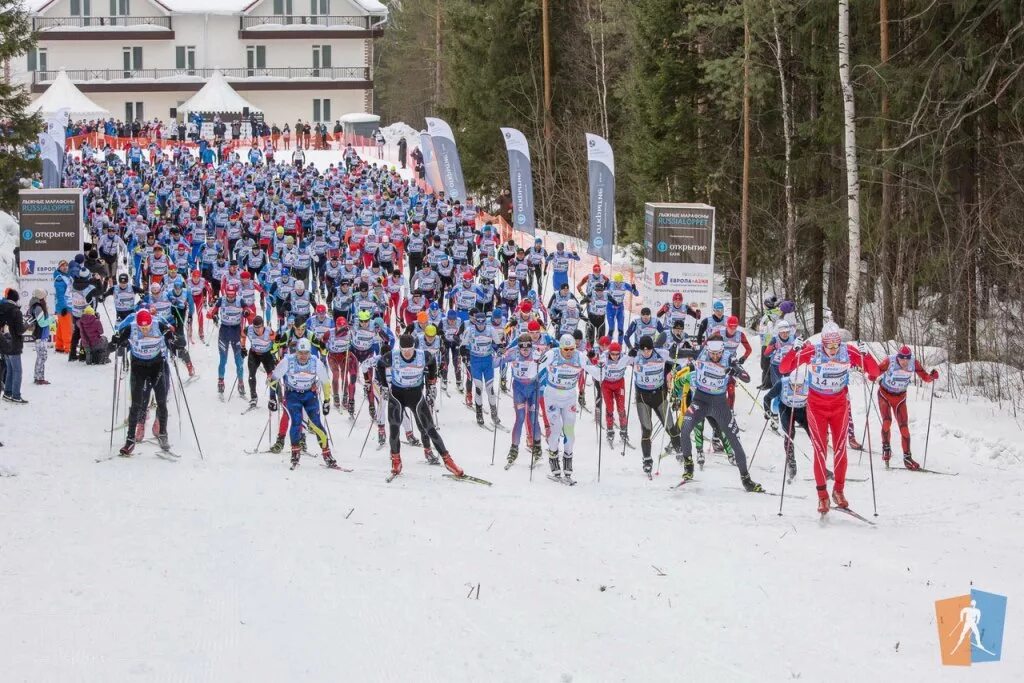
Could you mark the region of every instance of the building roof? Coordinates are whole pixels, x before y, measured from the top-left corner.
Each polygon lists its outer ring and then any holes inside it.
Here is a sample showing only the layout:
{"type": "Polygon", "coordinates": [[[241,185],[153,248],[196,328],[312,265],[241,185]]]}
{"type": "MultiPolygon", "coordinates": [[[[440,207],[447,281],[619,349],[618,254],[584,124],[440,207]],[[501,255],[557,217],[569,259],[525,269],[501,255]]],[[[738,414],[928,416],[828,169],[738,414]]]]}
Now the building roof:
{"type": "Polygon", "coordinates": [[[45,114],[54,112],[66,107],[69,111],[70,121],[101,119],[110,118],[111,113],[94,102],[79,89],[71,80],[62,68],[54,81],[41,96],[34,101],[26,108],[29,113],[38,111],[45,114]]]}
{"type": "MultiPolygon", "coordinates": [[[[149,0],[155,5],[170,13],[195,14],[239,14],[247,11],[264,1],[271,0],[149,0]]],[[[383,3],[376,0],[348,0],[358,8],[369,14],[374,15],[388,15],[388,9],[383,3]]],[[[26,6],[29,11],[36,12],[43,12],[57,0],[26,0],[26,6]]]]}
{"type": "Polygon", "coordinates": [[[179,110],[185,113],[195,112],[218,113],[222,112],[231,113],[240,113],[247,108],[251,111],[262,112],[261,108],[255,107],[236,92],[227,81],[220,71],[215,71],[205,85],[193,96],[179,107],[179,110]]]}

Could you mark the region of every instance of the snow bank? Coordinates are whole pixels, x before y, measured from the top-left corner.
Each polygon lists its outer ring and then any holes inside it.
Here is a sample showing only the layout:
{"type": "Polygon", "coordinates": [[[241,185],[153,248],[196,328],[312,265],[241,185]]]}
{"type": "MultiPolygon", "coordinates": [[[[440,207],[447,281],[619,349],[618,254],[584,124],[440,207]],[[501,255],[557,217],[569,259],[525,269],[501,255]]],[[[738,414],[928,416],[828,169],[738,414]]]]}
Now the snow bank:
{"type": "Polygon", "coordinates": [[[403,122],[396,122],[380,129],[388,145],[396,144],[400,138],[405,137],[407,141],[410,151],[419,145],[419,138],[420,132],[407,124],[403,122]]]}
{"type": "Polygon", "coordinates": [[[17,274],[15,266],[14,249],[19,245],[18,228],[18,223],[12,215],[0,211],[0,290],[17,284],[17,274]]]}

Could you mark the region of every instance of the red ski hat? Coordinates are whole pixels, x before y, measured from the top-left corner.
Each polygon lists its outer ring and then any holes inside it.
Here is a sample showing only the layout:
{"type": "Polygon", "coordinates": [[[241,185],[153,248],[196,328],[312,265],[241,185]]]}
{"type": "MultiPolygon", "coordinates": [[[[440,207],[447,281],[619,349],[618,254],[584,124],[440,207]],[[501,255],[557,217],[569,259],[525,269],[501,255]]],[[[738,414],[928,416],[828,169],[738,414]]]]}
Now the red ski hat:
{"type": "Polygon", "coordinates": [[[592,269],[594,274],[600,274],[601,272],[601,267],[599,264],[595,264],[592,269]]]}
{"type": "Polygon", "coordinates": [[[603,348],[608,347],[612,344],[611,340],[609,336],[606,335],[599,338],[598,342],[598,346],[603,348]]]}
{"type": "Polygon", "coordinates": [[[737,316],[730,316],[727,320],[727,327],[737,327],[739,323],[739,320],[737,316]]]}
{"type": "Polygon", "coordinates": [[[135,321],[138,326],[148,326],[152,325],[153,319],[152,314],[147,310],[144,309],[139,311],[136,315],[135,321]]]}
{"type": "Polygon", "coordinates": [[[530,313],[532,310],[532,302],[525,300],[520,305],[520,311],[523,313],[530,313]]]}
{"type": "Polygon", "coordinates": [[[897,353],[898,358],[906,359],[910,359],[912,356],[912,351],[909,346],[904,344],[900,348],[897,353]]]}
{"type": "Polygon", "coordinates": [[[528,324],[528,331],[532,332],[536,331],[540,331],[541,327],[539,322],[536,320],[531,320],[528,324]]]}
{"type": "Polygon", "coordinates": [[[672,295],[672,301],[675,302],[681,302],[683,299],[681,292],[677,292],[672,295]]]}
{"type": "Polygon", "coordinates": [[[608,347],[608,353],[621,353],[621,344],[618,342],[611,342],[608,347]]]}

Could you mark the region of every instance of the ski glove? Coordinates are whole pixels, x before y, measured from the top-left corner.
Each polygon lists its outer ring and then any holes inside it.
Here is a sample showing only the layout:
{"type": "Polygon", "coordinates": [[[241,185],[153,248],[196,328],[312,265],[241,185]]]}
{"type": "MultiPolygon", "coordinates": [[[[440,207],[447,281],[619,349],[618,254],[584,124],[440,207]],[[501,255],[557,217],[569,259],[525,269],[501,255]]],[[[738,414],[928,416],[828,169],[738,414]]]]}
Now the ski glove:
{"type": "Polygon", "coordinates": [[[938,379],[939,375],[939,373],[937,369],[933,369],[930,374],[930,376],[933,381],[938,379]]]}
{"type": "Polygon", "coordinates": [[[272,396],[268,402],[268,407],[271,412],[276,412],[278,409],[278,402],[276,396],[272,396]]]}
{"type": "Polygon", "coordinates": [[[636,348],[633,348],[629,350],[628,355],[629,357],[634,358],[637,356],[638,352],[636,348]]]}
{"type": "Polygon", "coordinates": [[[323,400],[322,409],[323,415],[326,416],[329,414],[331,405],[329,399],[323,400]]]}

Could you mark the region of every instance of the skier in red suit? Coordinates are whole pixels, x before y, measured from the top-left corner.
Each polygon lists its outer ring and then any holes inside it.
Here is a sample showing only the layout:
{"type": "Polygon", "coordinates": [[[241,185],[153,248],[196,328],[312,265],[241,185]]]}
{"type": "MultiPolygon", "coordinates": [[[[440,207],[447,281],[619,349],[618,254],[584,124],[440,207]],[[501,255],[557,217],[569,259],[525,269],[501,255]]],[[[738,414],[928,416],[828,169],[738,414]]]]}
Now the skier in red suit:
{"type": "Polygon", "coordinates": [[[837,507],[848,508],[849,504],[844,494],[845,479],[847,468],[847,432],[849,420],[848,388],[850,368],[857,367],[864,370],[871,382],[880,373],[877,364],[865,348],[842,342],[838,326],[828,322],[822,330],[820,342],[810,345],[799,343],[782,359],[779,372],[785,376],[801,365],[807,364],[809,385],[807,414],[814,452],[814,474],[819,500],[818,511],[822,514],[828,513],[830,507],[826,483],[826,461],[829,430],[831,431],[835,469],[832,499],[837,507]]]}

